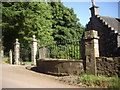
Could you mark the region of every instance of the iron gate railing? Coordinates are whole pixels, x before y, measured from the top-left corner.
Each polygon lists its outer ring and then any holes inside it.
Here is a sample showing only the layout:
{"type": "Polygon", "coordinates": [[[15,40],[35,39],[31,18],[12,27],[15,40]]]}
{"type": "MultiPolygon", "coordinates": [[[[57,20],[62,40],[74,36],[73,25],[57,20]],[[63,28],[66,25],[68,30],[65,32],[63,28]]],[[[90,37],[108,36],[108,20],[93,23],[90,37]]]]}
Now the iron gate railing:
{"type": "Polygon", "coordinates": [[[40,47],[39,50],[39,54],[40,58],[50,58],[65,59],[80,59],[81,58],[80,51],[80,40],[72,40],[74,41],[66,40],[62,40],[64,41],[60,41],[50,45],[40,47]]]}
{"type": "Polygon", "coordinates": [[[31,61],[31,48],[29,47],[21,47],[20,50],[20,60],[19,58],[20,62],[26,62],[31,61]]]}

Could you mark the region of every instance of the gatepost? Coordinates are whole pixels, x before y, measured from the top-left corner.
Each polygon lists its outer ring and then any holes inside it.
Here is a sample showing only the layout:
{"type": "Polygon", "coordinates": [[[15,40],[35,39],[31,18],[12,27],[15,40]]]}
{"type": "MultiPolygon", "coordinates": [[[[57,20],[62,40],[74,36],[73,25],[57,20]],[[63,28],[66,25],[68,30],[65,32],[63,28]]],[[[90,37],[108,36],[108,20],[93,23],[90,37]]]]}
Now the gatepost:
{"type": "Polygon", "coordinates": [[[5,57],[4,56],[4,50],[2,49],[1,48],[0,53],[1,58],[5,57]]]}
{"type": "Polygon", "coordinates": [[[35,35],[33,35],[32,45],[31,50],[31,56],[32,64],[35,65],[36,65],[36,61],[37,49],[37,41],[35,37],[35,35]]]}
{"type": "Polygon", "coordinates": [[[85,38],[84,36],[85,42],[85,50],[86,64],[86,73],[92,74],[96,75],[97,74],[96,61],[96,57],[99,57],[99,44],[98,39],[99,41],[98,32],[94,30],[89,30],[91,31],[86,31],[85,34],[85,38]]]}
{"type": "Polygon", "coordinates": [[[10,50],[9,53],[10,60],[10,64],[13,64],[12,55],[12,50],[10,50]]]}
{"type": "Polygon", "coordinates": [[[15,64],[19,65],[20,63],[19,59],[20,57],[20,43],[19,43],[17,38],[15,43],[14,50],[14,56],[15,64]]]}

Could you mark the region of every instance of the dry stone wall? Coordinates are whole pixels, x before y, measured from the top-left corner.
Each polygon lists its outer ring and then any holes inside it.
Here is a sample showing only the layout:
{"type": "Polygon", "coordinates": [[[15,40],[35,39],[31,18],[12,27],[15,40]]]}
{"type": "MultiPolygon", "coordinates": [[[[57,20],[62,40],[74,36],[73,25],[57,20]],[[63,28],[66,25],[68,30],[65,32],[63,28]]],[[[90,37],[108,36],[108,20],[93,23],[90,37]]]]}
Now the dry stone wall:
{"type": "Polygon", "coordinates": [[[97,58],[96,59],[97,73],[99,75],[113,76],[120,77],[120,57],[106,58],[104,57],[100,58],[101,57],[97,58]]]}

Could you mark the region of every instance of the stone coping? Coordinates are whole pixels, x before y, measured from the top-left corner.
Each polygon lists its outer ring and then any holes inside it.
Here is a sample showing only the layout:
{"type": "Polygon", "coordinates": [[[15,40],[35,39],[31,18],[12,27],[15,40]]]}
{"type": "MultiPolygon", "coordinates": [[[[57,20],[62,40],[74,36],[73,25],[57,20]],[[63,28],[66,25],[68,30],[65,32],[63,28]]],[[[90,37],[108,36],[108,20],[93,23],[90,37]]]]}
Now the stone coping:
{"type": "Polygon", "coordinates": [[[120,57],[96,57],[96,59],[103,59],[112,61],[115,60],[120,60],[120,57]]]}
{"type": "Polygon", "coordinates": [[[56,61],[61,62],[83,62],[83,60],[79,60],[71,59],[54,59],[50,58],[47,58],[43,59],[37,59],[41,61],[47,61],[45,62],[50,61],[55,61],[58,62],[56,61]]]}
{"type": "Polygon", "coordinates": [[[120,58],[120,57],[95,57],[98,58],[120,58]]]}

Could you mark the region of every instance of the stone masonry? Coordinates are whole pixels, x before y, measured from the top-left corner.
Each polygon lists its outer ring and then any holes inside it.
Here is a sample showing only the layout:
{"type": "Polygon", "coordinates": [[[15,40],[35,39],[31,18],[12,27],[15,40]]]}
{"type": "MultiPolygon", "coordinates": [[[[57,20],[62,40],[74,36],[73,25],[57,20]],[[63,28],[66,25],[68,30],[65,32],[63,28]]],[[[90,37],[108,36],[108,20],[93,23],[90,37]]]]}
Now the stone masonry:
{"type": "Polygon", "coordinates": [[[33,35],[32,45],[31,50],[31,56],[32,64],[35,65],[36,65],[36,61],[37,49],[37,41],[35,37],[35,35],[33,35]]]}
{"type": "Polygon", "coordinates": [[[94,74],[98,73],[96,71],[96,57],[99,57],[99,46],[98,42],[99,38],[97,32],[98,31],[92,30],[90,31],[86,31],[85,34],[85,38],[84,36],[85,42],[85,50],[86,64],[86,73],[94,74]]]}
{"type": "Polygon", "coordinates": [[[20,43],[19,43],[17,38],[15,43],[14,50],[14,56],[15,64],[19,65],[20,63],[19,59],[20,57],[20,43]]]}
{"type": "Polygon", "coordinates": [[[13,64],[13,59],[12,54],[12,50],[10,50],[9,53],[10,60],[10,64],[13,64]]]}
{"type": "Polygon", "coordinates": [[[108,57],[110,58],[106,57],[97,57],[96,60],[97,71],[97,75],[103,75],[111,77],[111,76],[120,77],[120,57],[108,57]]]}
{"type": "Polygon", "coordinates": [[[50,56],[48,54],[47,52],[47,48],[44,47],[46,46],[41,46],[39,49],[39,59],[44,59],[50,56]]]}

